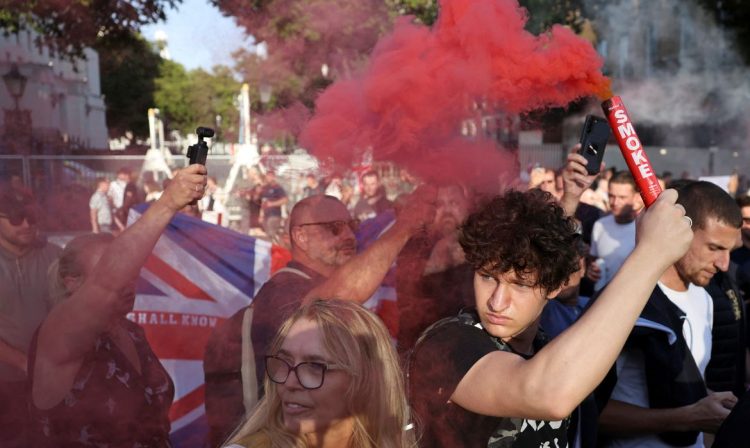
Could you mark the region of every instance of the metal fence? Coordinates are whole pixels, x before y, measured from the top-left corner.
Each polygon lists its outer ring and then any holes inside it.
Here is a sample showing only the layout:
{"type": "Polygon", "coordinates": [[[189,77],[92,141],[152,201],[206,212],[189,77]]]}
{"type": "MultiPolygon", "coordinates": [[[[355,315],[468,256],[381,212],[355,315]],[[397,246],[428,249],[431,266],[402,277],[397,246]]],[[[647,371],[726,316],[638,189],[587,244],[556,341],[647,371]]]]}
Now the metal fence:
{"type": "MultiPolygon", "coordinates": [[[[138,176],[142,184],[145,156],[116,155],[111,154],[95,156],[49,155],[0,155],[0,180],[14,174],[21,176],[26,186],[31,189],[53,218],[45,224],[52,230],[59,228],[85,230],[88,226],[88,200],[95,188],[96,180],[99,176],[114,180],[117,170],[125,166],[138,176]]],[[[750,153],[717,149],[687,148],[646,148],[656,173],[672,171],[675,177],[730,174],[735,171],[742,175],[750,171],[750,153]]],[[[324,174],[314,158],[304,154],[265,156],[259,159],[262,171],[273,168],[293,203],[301,194],[307,173],[324,174]]],[[[555,168],[562,166],[566,156],[566,149],[560,144],[523,145],[519,148],[518,156],[521,169],[526,169],[534,164],[555,168]]],[[[228,154],[213,154],[207,161],[208,172],[217,179],[219,185],[223,187],[233,170],[233,156],[228,154]]],[[[624,169],[625,163],[616,145],[610,145],[605,155],[606,165],[624,169]]],[[[380,165],[378,169],[386,186],[398,184],[399,169],[393,166],[380,165]]],[[[169,167],[173,169],[185,166],[187,159],[181,156],[173,156],[169,167]]],[[[240,182],[233,184],[235,189],[242,186],[240,182]]],[[[233,174],[239,176],[236,165],[233,174]]]]}

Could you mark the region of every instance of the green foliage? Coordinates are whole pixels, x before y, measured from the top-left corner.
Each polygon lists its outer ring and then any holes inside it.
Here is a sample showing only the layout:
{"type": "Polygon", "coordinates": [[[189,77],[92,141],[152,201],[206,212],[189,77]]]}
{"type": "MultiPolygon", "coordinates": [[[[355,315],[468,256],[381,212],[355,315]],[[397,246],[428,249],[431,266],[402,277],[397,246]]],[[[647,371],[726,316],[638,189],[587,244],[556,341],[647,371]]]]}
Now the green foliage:
{"type": "Polygon", "coordinates": [[[529,16],[526,29],[535,34],[543,33],[556,24],[560,24],[569,26],[576,32],[580,32],[583,24],[582,12],[584,0],[519,0],[519,4],[528,10],[529,16]]]}
{"type": "Polygon", "coordinates": [[[264,42],[268,49],[268,57],[263,59],[253,52],[239,51],[236,55],[236,71],[250,85],[251,101],[254,110],[288,108],[299,101],[311,109],[319,92],[336,78],[351,76],[364,64],[379,38],[390,26],[391,18],[383,0],[257,0],[247,1],[225,0],[211,0],[226,15],[231,16],[260,42],[264,42]],[[272,87],[273,99],[268,105],[262,106],[258,100],[258,86],[268,84],[272,87]],[[321,69],[325,64],[329,69],[328,75],[324,76],[321,69]]]}
{"type": "Polygon", "coordinates": [[[161,58],[146,40],[142,36],[132,33],[118,39],[101,39],[94,47],[99,55],[101,87],[105,99],[107,123],[111,137],[121,137],[129,130],[137,137],[148,137],[147,109],[154,104],[155,79],[158,74],[161,58]]]}
{"type": "Polygon", "coordinates": [[[189,102],[191,83],[186,70],[181,64],[168,60],[162,60],[159,69],[154,97],[156,107],[160,110],[162,117],[166,119],[169,128],[185,133],[189,132],[189,126],[196,121],[196,116],[189,102]]]}
{"type": "Polygon", "coordinates": [[[183,0],[143,0],[133,1],[111,0],[68,0],[60,1],[38,0],[0,0],[0,29],[6,34],[15,33],[23,29],[31,29],[39,34],[39,43],[45,45],[54,52],[72,58],[83,57],[83,48],[96,46],[98,41],[103,38],[128,40],[130,34],[139,30],[142,25],[153,23],[165,19],[166,8],[173,8],[183,0]]]}
{"type": "Polygon", "coordinates": [[[411,15],[415,17],[418,22],[427,25],[432,25],[437,18],[438,10],[438,0],[385,0],[391,10],[398,15],[411,15]]]}
{"type": "MultiPolygon", "coordinates": [[[[529,18],[527,29],[536,34],[542,33],[555,24],[562,24],[570,26],[579,31],[582,24],[581,12],[583,5],[583,0],[520,0],[519,3],[529,11],[529,18]]],[[[437,18],[439,10],[438,0],[385,0],[389,7],[393,12],[399,15],[414,15],[418,22],[431,26],[437,18]]]]}
{"type": "Polygon", "coordinates": [[[163,60],[159,68],[159,75],[155,82],[156,86],[154,97],[154,103],[165,120],[168,129],[178,131],[184,135],[194,132],[197,126],[205,126],[216,128],[218,139],[233,140],[237,137],[238,112],[234,104],[236,98],[240,91],[241,83],[234,79],[230,69],[223,66],[214,66],[212,74],[200,69],[188,71],[180,64],[169,60],[163,60]],[[217,115],[221,117],[220,123],[217,123],[217,115]]]}
{"type": "Polygon", "coordinates": [[[224,66],[215,66],[211,74],[201,69],[188,71],[179,63],[161,58],[155,48],[141,36],[131,33],[127,39],[100,39],[95,48],[99,54],[102,85],[107,111],[107,123],[111,137],[119,137],[130,131],[136,136],[142,138],[148,137],[148,125],[147,110],[152,107],[158,107],[168,130],[176,130],[183,134],[193,133],[198,125],[216,128],[219,139],[231,140],[236,138],[239,117],[234,102],[240,90],[240,82],[234,79],[232,70],[224,66]],[[221,116],[219,124],[215,118],[221,116]]]}

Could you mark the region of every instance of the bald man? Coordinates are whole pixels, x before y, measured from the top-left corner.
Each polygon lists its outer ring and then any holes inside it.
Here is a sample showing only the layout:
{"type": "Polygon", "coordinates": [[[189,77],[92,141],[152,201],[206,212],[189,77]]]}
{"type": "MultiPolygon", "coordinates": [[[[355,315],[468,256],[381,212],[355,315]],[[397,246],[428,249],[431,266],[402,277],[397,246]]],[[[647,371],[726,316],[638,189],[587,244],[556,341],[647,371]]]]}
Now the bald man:
{"type": "Polygon", "coordinates": [[[336,298],[363,303],[373,294],[406,242],[434,218],[435,191],[423,189],[416,191],[409,207],[405,207],[392,227],[362,253],[358,254],[355,236],[358,221],[353,220],[342,202],[331,196],[318,195],[305,198],[296,204],[290,215],[290,235],[292,260],[264,284],[254,299],[251,308],[243,308],[215,330],[208,342],[204,360],[204,369],[206,377],[206,408],[210,429],[211,446],[219,446],[260,396],[264,370],[264,358],[267,349],[282,323],[307,298],[336,298]],[[251,345],[254,359],[252,372],[248,372],[251,359],[242,360],[243,351],[248,353],[251,345]],[[243,326],[245,334],[243,350],[243,326]]]}

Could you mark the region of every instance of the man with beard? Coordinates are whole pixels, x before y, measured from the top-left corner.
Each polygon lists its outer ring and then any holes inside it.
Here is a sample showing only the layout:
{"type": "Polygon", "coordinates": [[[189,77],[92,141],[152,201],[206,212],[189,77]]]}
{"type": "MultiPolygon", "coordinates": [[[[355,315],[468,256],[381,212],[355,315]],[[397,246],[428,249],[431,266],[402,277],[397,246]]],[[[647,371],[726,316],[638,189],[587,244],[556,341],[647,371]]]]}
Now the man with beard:
{"type": "Polygon", "coordinates": [[[298,308],[305,298],[336,298],[364,303],[377,288],[401,249],[411,236],[433,220],[434,191],[422,190],[415,193],[415,199],[409,208],[403,210],[391,228],[363,252],[356,254],[357,248],[355,236],[358,221],[352,219],[343,203],[334,197],[319,195],[303,199],[295,205],[290,216],[290,236],[292,260],[263,285],[250,306],[240,310],[222,325],[218,326],[208,341],[204,359],[204,369],[206,377],[206,409],[209,422],[211,446],[219,446],[252,407],[263,392],[259,390],[264,374],[264,358],[267,349],[283,321],[298,308]]]}
{"type": "Polygon", "coordinates": [[[731,261],[737,266],[736,279],[738,284],[744,295],[745,300],[750,299],[750,196],[745,195],[735,198],[742,215],[741,240],[742,245],[731,253],[731,261]]]}
{"type": "Polygon", "coordinates": [[[594,262],[590,263],[587,275],[590,280],[597,283],[595,289],[599,290],[611,280],[635,245],[635,218],[641,207],[640,197],[634,180],[630,172],[620,172],[613,176],[609,183],[609,201],[611,214],[599,219],[593,226],[590,252],[592,257],[597,258],[603,261],[603,266],[599,266],[594,262]]]}
{"type": "Polygon", "coordinates": [[[714,304],[706,289],[715,273],[728,270],[730,251],[738,241],[742,219],[738,208],[731,197],[719,187],[710,182],[690,182],[679,190],[678,202],[692,219],[693,239],[687,252],[662,274],[614,367],[614,374],[598,390],[600,398],[611,396],[600,417],[600,430],[612,437],[604,446],[611,447],[703,447],[702,432],[715,432],[737,399],[731,392],[712,392],[706,388],[706,368],[711,358],[714,304]]]}
{"type": "Polygon", "coordinates": [[[407,244],[397,260],[396,283],[399,313],[398,342],[399,352],[403,353],[412,347],[421,333],[431,324],[443,318],[457,314],[461,309],[472,304],[469,298],[473,297],[473,270],[466,262],[463,251],[458,242],[458,228],[468,215],[470,204],[467,191],[459,185],[449,185],[438,189],[435,220],[426,232],[415,235],[407,244]]]}
{"type": "Polygon", "coordinates": [[[25,389],[28,349],[33,333],[50,310],[49,297],[47,287],[47,270],[59,254],[61,248],[38,239],[38,217],[35,205],[30,197],[10,190],[0,193],[0,439],[5,447],[26,446],[23,439],[25,427],[25,389]]]}
{"type": "Polygon", "coordinates": [[[378,173],[374,171],[368,171],[362,175],[362,196],[353,209],[353,214],[355,218],[361,221],[373,218],[387,210],[392,208],[393,204],[386,198],[385,191],[380,181],[378,173]]]}

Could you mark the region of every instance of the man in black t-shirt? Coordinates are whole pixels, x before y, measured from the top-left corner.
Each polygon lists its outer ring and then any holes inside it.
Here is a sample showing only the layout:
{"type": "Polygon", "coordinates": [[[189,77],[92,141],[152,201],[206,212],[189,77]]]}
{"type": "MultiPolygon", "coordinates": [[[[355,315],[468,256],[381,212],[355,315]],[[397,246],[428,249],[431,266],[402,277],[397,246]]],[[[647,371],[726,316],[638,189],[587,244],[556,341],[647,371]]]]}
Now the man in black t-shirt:
{"type": "Polygon", "coordinates": [[[362,196],[355,206],[352,212],[353,216],[361,221],[373,218],[387,210],[393,208],[393,203],[386,198],[385,190],[380,181],[378,173],[374,171],[368,171],[362,175],[362,196]]]}
{"type": "MultiPolygon", "coordinates": [[[[545,191],[533,190],[526,192],[511,191],[493,199],[470,217],[462,227],[459,241],[474,272],[475,311],[440,321],[424,332],[408,360],[409,399],[414,410],[420,446],[439,447],[471,446],[508,447],[568,447],[567,428],[570,414],[602,380],[614,362],[626,338],[660,275],[687,250],[693,235],[682,207],[675,204],[677,193],[672,190],[664,192],[640,221],[638,244],[617,275],[592,307],[575,324],[543,348],[544,338],[537,330],[539,317],[546,301],[557,296],[569,277],[579,266],[576,225],[545,191]]],[[[565,170],[566,188],[573,189],[578,196],[594,179],[586,174],[584,158],[574,153],[565,170]]],[[[573,211],[576,204],[567,203],[573,211]]]]}
{"type": "Polygon", "coordinates": [[[277,236],[278,232],[281,227],[282,215],[282,207],[288,203],[288,198],[285,190],[277,181],[274,171],[267,171],[265,178],[265,183],[260,193],[261,205],[263,216],[263,228],[268,237],[273,240],[277,236]]]}
{"type": "Polygon", "coordinates": [[[425,232],[421,232],[411,239],[399,255],[396,264],[396,279],[397,303],[399,311],[398,340],[399,353],[404,353],[412,348],[420,334],[434,322],[445,317],[454,316],[462,309],[473,305],[473,270],[465,261],[463,251],[458,242],[459,225],[466,219],[470,210],[471,202],[468,191],[460,185],[449,185],[438,188],[435,219],[425,232]]]}
{"type": "Polygon", "coordinates": [[[743,294],[745,301],[750,300],[750,196],[744,195],[736,198],[736,201],[741,210],[742,220],[741,235],[742,245],[731,252],[731,260],[736,266],[734,270],[737,283],[743,294]]]}

